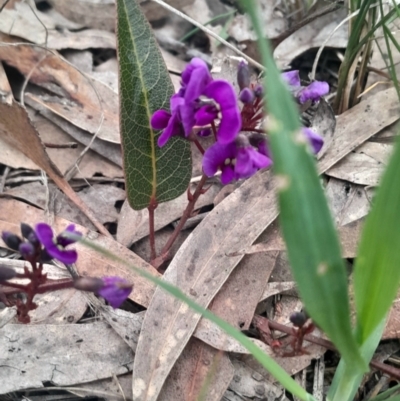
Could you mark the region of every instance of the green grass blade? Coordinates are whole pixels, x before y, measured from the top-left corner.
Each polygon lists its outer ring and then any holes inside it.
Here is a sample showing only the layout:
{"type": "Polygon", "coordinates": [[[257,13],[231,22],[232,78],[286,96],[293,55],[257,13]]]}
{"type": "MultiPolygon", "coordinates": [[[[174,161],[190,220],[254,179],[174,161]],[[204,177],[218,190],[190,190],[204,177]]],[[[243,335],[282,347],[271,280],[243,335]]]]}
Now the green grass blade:
{"type": "Polygon", "coordinates": [[[398,290],[400,278],[400,251],[399,247],[400,241],[400,187],[397,182],[400,176],[400,144],[398,140],[395,149],[383,178],[371,211],[367,218],[363,232],[354,271],[354,292],[357,315],[357,338],[360,345],[365,341],[386,314],[398,290]]]}
{"type": "Polygon", "coordinates": [[[391,398],[389,398],[391,395],[395,393],[400,391],[400,384],[397,385],[376,396],[368,400],[369,401],[400,401],[400,395],[397,395],[391,398]]]}
{"type": "Polygon", "coordinates": [[[267,371],[279,381],[288,391],[301,400],[306,401],[315,401],[315,399],[304,389],[278,364],[268,355],[264,353],[261,349],[242,333],[225,321],[206,309],[199,305],[185,294],[177,287],[161,279],[156,277],[144,270],[138,268],[132,265],[128,262],[107,250],[89,241],[78,236],[70,235],[69,237],[74,239],[93,249],[111,259],[117,261],[131,269],[137,274],[143,277],[159,286],[168,293],[178,299],[203,316],[216,324],[224,331],[243,345],[267,371]]]}
{"type": "Polygon", "coordinates": [[[126,182],[127,197],[132,208],[137,210],[148,207],[150,203],[160,203],[176,198],[187,189],[191,174],[191,165],[190,146],[189,142],[175,136],[162,148],[157,147],[157,140],[159,133],[154,132],[150,125],[150,118],[153,112],[158,109],[164,109],[169,110],[169,98],[175,92],[168,72],[149,25],[136,0],[117,0],[117,13],[118,23],[117,30],[118,44],[120,91],[120,125],[126,182]]]}
{"type": "MultiPolygon", "coordinates": [[[[269,122],[268,128],[275,172],[279,181],[280,220],[294,276],[307,310],[313,319],[326,333],[334,343],[348,364],[358,371],[367,371],[367,366],[360,354],[351,328],[346,271],[342,260],[338,239],[312,156],[308,151],[303,137],[299,130],[299,119],[297,110],[290,94],[281,79],[280,74],[274,62],[266,40],[259,40],[259,48],[267,73],[264,81],[269,122]]],[[[259,38],[263,38],[262,24],[254,1],[242,1],[243,6],[246,6],[252,20],[254,28],[259,38]]]]}
{"type": "MultiPolygon", "coordinates": [[[[352,401],[363,379],[364,373],[356,372],[346,365],[342,358],[335,372],[334,378],[327,395],[327,401],[352,401]]],[[[383,319],[371,335],[360,348],[360,351],[365,361],[370,362],[376,349],[379,344],[385,325],[385,319],[383,319]]]]}

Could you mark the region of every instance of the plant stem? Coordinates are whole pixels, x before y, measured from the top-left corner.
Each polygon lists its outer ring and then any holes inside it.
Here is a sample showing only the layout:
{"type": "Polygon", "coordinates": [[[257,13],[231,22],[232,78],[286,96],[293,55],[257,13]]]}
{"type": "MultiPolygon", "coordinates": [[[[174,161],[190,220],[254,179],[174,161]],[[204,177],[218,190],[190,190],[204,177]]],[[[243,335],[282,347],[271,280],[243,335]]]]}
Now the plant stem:
{"type": "Polygon", "coordinates": [[[198,199],[203,192],[203,187],[208,177],[204,174],[203,174],[198,184],[194,193],[189,195],[188,203],[186,208],[179,222],[174,231],[163,248],[160,254],[157,258],[153,259],[151,263],[154,267],[158,269],[164,261],[168,258],[169,252],[173,244],[177,238],[182,228],[188,219],[192,214],[196,203],[198,199]]]}
{"type": "Polygon", "coordinates": [[[154,213],[154,212],[157,207],[157,204],[156,204],[153,199],[148,206],[149,216],[149,237],[151,254],[150,255],[150,259],[152,260],[156,258],[155,237],[154,213]]]}
{"type": "MultiPolygon", "coordinates": [[[[400,380],[400,370],[392,366],[388,365],[376,360],[372,360],[370,363],[370,367],[381,371],[398,380],[400,380]]],[[[256,315],[255,317],[260,321],[265,321],[268,325],[271,330],[276,330],[289,335],[293,334],[292,328],[282,324],[273,321],[268,319],[261,316],[256,315]]],[[[333,343],[329,341],[322,338],[317,337],[311,334],[304,335],[304,340],[314,344],[322,346],[327,349],[337,352],[337,350],[333,344],[333,343]]]]}

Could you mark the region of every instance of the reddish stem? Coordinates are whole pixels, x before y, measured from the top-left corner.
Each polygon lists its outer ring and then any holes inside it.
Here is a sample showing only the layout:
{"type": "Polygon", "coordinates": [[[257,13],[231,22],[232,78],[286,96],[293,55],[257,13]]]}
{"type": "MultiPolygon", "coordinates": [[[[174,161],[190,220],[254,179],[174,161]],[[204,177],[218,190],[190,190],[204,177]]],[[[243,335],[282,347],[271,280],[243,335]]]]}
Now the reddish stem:
{"type": "Polygon", "coordinates": [[[191,195],[186,208],[179,222],[174,231],[163,248],[160,255],[155,259],[152,260],[152,265],[158,269],[164,261],[168,258],[169,252],[173,244],[177,238],[182,228],[188,219],[192,214],[196,203],[198,199],[203,192],[203,187],[208,177],[204,174],[203,174],[196,188],[195,192],[191,195]]]}
{"type": "MultiPolygon", "coordinates": [[[[278,323],[258,315],[254,315],[258,323],[257,325],[262,331],[262,325],[265,324],[269,329],[273,330],[277,330],[292,336],[293,332],[292,328],[278,323]]],[[[373,359],[370,363],[371,367],[386,373],[390,376],[400,380],[400,370],[392,366],[383,363],[373,359]]],[[[303,338],[307,341],[324,347],[327,349],[337,352],[337,350],[332,342],[315,336],[310,334],[305,334],[303,338]]]]}

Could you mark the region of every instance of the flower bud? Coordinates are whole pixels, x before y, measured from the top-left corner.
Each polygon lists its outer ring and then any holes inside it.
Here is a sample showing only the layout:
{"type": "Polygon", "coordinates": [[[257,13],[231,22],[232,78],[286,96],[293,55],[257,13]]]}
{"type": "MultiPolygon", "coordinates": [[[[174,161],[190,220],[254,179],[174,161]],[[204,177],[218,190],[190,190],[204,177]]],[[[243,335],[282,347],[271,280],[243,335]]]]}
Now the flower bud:
{"type": "Polygon", "coordinates": [[[302,327],[306,322],[308,318],[308,316],[303,312],[296,312],[292,314],[291,314],[289,319],[294,326],[298,327],[302,327]]]}
{"type": "Polygon", "coordinates": [[[254,89],[254,93],[257,98],[259,98],[263,96],[263,89],[262,85],[258,84],[260,85],[257,85],[254,89]]]}
{"type": "Polygon", "coordinates": [[[28,260],[34,256],[35,254],[35,249],[31,242],[25,242],[23,243],[21,243],[19,247],[19,251],[24,259],[27,260],[28,260]]]}
{"type": "Polygon", "coordinates": [[[104,281],[99,278],[89,277],[80,277],[74,280],[74,288],[78,289],[78,290],[97,293],[104,285],[104,281]]]}
{"type": "Polygon", "coordinates": [[[39,245],[40,243],[33,228],[29,225],[25,223],[21,223],[21,230],[22,236],[26,239],[35,247],[39,245]]]}
{"type": "Polygon", "coordinates": [[[250,86],[250,73],[248,65],[243,59],[239,64],[238,66],[237,77],[237,81],[240,89],[242,90],[250,86]]]}
{"type": "Polygon", "coordinates": [[[16,235],[12,233],[7,231],[3,231],[2,234],[2,238],[5,244],[11,249],[17,251],[19,250],[19,247],[22,242],[21,238],[16,235]]]}
{"type": "Polygon", "coordinates": [[[8,280],[13,278],[17,275],[16,271],[10,268],[2,266],[0,266],[0,282],[8,280]]]}
{"type": "Polygon", "coordinates": [[[25,239],[29,239],[29,236],[34,232],[33,228],[29,225],[25,223],[21,223],[20,227],[22,235],[25,239]]]}
{"type": "Polygon", "coordinates": [[[253,90],[252,90],[249,88],[243,88],[239,95],[239,98],[244,104],[251,103],[254,101],[255,97],[253,90]]]}

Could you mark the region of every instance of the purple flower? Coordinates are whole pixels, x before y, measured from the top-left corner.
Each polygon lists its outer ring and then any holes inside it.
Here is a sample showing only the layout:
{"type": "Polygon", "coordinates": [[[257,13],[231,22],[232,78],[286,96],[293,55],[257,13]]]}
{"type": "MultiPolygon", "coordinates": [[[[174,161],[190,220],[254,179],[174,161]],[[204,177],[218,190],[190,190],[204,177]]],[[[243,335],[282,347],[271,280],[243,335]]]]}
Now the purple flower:
{"type": "Polygon", "coordinates": [[[310,100],[313,102],[320,101],[321,97],[327,95],[329,92],[329,86],[327,82],[319,81],[315,81],[305,87],[301,86],[300,78],[298,70],[295,70],[282,73],[282,77],[286,83],[290,86],[294,96],[296,97],[301,104],[303,104],[310,100]]]}
{"type": "Polygon", "coordinates": [[[239,95],[239,98],[244,104],[251,103],[254,101],[255,97],[254,91],[252,89],[248,88],[243,88],[245,89],[242,89],[239,95]]]}
{"type": "Polygon", "coordinates": [[[247,62],[243,60],[241,60],[238,65],[237,78],[237,80],[240,90],[244,90],[242,89],[247,88],[250,86],[250,72],[249,67],[247,62]]]}
{"type": "Polygon", "coordinates": [[[233,141],[241,129],[242,121],[240,111],[238,107],[236,96],[233,86],[229,82],[222,80],[217,80],[210,83],[204,90],[203,94],[208,97],[215,100],[219,106],[221,115],[221,119],[217,133],[217,141],[222,144],[227,144],[233,141]]]}
{"type": "Polygon", "coordinates": [[[164,130],[158,139],[158,146],[164,146],[171,136],[178,135],[184,136],[182,125],[181,111],[181,107],[184,103],[184,99],[178,94],[174,94],[170,100],[171,114],[164,110],[157,110],[153,115],[151,119],[151,126],[155,129],[159,130],[164,128],[164,130]]]}
{"type": "Polygon", "coordinates": [[[158,140],[158,146],[164,146],[171,136],[178,135],[188,137],[191,133],[194,126],[206,126],[220,116],[220,122],[217,134],[218,140],[222,143],[227,143],[232,141],[238,133],[241,127],[241,118],[240,111],[237,104],[236,95],[233,87],[229,82],[222,80],[213,81],[211,75],[205,62],[195,57],[188,65],[182,74],[182,87],[177,94],[173,95],[170,102],[171,113],[164,110],[159,110],[154,113],[151,119],[151,126],[155,129],[164,129],[158,140]],[[208,97],[209,100],[202,100],[203,96],[208,97]],[[215,101],[210,104],[211,100],[215,101]]]}
{"type": "Polygon", "coordinates": [[[314,81],[309,85],[298,92],[297,97],[299,101],[301,104],[305,103],[309,100],[314,101],[312,102],[319,101],[322,96],[324,96],[329,93],[329,87],[328,83],[321,81],[314,81]]]}
{"type": "Polygon", "coordinates": [[[247,178],[256,173],[259,169],[268,167],[272,164],[272,160],[252,147],[245,136],[240,136],[238,140],[224,145],[218,142],[206,150],[203,159],[203,171],[209,177],[214,176],[217,171],[221,169],[221,182],[225,185],[235,179],[247,178]]]}
{"type": "Polygon", "coordinates": [[[324,142],[322,137],[316,133],[311,129],[303,126],[302,131],[308,140],[311,145],[314,152],[316,154],[320,151],[322,147],[324,142]]]}
{"type": "Polygon", "coordinates": [[[69,250],[65,249],[65,247],[78,241],[69,237],[70,234],[81,236],[82,234],[75,230],[75,226],[73,224],[68,226],[65,231],[60,234],[55,238],[52,229],[48,224],[44,223],[38,223],[35,228],[35,232],[37,237],[44,247],[47,253],[52,257],[60,261],[65,264],[71,264],[77,261],[77,254],[76,250],[69,250]]]}
{"type": "Polygon", "coordinates": [[[118,308],[128,297],[132,290],[133,286],[123,279],[119,277],[102,277],[103,285],[100,289],[97,290],[97,294],[101,296],[108,301],[110,305],[114,308],[118,308]]]}
{"type": "Polygon", "coordinates": [[[287,84],[292,87],[300,87],[301,85],[300,79],[299,72],[298,70],[293,70],[291,71],[285,72],[281,74],[282,77],[287,84]]]}

